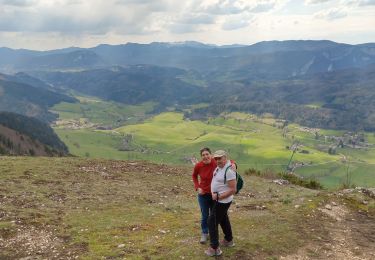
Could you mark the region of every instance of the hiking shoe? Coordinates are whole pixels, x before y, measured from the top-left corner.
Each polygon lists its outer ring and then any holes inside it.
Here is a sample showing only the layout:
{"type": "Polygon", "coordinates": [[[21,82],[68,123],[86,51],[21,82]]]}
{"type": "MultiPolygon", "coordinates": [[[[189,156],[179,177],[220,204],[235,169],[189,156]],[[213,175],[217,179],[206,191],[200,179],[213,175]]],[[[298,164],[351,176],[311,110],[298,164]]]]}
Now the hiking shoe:
{"type": "Polygon", "coordinates": [[[208,256],[219,256],[223,253],[222,252],[220,248],[214,249],[211,247],[209,247],[206,251],[205,249],[205,254],[208,256]]]}
{"type": "Polygon", "coordinates": [[[233,247],[235,245],[233,241],[232,239],[232,241],[228,241],[224,239],[220,242],[220,244],[221,246],[226,247],[233,247]]]}
{"type": "Polygon", "coordinates": [[[201,244],[205,244],[207,242],[208,238],[208,234],[204,233],[202,233],[200,241],[201,244]]]}

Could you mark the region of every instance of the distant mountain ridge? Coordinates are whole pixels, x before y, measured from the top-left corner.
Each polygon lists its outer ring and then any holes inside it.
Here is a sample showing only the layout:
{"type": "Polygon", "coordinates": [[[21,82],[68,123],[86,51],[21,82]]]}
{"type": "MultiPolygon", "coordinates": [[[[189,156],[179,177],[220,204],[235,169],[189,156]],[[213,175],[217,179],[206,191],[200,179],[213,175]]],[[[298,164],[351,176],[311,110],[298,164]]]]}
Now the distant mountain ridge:
{"type": "Polygon", "coordinates": [[[219,46],[204,44],[198,42],[164,43],[157,42],[146,44],[129,43],[120,45],[111,45],[105,44],[86,49],[82,48],[71,48],[48,51],[13,50],[6,48],[0,48],[0,71],[17,72],[17,71],[87,69],[101,68],[111,66],[121,66],[143,64],[174,67],[202,72],[214,72],[241,71],[263,77],[262,71],[267,71],[271,77],[288,77],[355,67],[360,68],[375,63],[375,43],[358,44],[358,45],[343,44],[325,40],[319,41],[306,40],[304,41],[266,41],[247,46],[219,46]],[[272,75],[275,65],[285,69],[272,75]]]}
{"type": "Polygon", "coordinates": [[[136,65],[132,66],[103,69],[98,69],[75,72],[41,72],[32,74],[52,84],[57,88],[66,89],[70,89],[87,95],[100,97],[105,100],[110,100],[127,104],[138,104],[143,102],[152,101],[159,102],[164,106],[178,104],[185,104],[194,103],[196,97],[200,95],[202,88],[198,86],[191,84],[181,79],[186,73],[186,71],[175,68],[160,67],[148,65],[136,65]]]}
{"type": "Polygon", "coordinates": [[[68,102],[72,103],[77,101],[75,98],[59,93],[53,91],[52,88],[45,83],[26,74],[19,73],[15,75],[10,75],[0,74],[0,111],[5,111],[17,113],[37,118],[43,121],[52,121],[56,119],[56,115],[48,111],[49,107],[50,107],[61,102],[68,102]]]}

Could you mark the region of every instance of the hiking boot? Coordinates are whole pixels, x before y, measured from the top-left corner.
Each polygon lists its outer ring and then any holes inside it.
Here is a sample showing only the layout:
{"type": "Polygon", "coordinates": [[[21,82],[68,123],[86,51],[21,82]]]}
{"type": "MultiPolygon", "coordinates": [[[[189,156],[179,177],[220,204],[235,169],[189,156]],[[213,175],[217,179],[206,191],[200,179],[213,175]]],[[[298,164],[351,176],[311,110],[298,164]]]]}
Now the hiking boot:
{"type": "Polygon", "coordinates": [[[214,249],[211,247],[209,247],[206,251],[205,249],[205,254],[208,256],[219,256],[223,253],[222,252],[220,248],[214,249]]]}
{"type": "Polygon", "coordinates": [[[226,247],[233,247],[235,245],[233,241],[232,239],[232,241],[228,241],[224,239],[220,242],[220,244],[221,246],[226,247]]]}
{"type": "Polygon", "coordinates": [[[200,241],[201,244],[205,244],[207,242],[208,238],[208,234],[204,233],[202,233],[200,241]]]}

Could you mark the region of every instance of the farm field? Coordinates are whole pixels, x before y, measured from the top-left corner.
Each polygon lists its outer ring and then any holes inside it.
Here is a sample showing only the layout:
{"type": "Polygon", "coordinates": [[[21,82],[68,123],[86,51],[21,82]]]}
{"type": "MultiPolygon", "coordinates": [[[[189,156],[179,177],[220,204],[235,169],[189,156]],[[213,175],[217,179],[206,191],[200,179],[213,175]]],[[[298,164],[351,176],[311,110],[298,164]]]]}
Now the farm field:
{"type": "Polygon", "coordinates": [[[198,150],[206,145],[213,150],[220,149],[226,149],[232,158],[240,164],[240,172],[250,168],[280,172],[285,171],[293,153],[292,146],[298,143],[299,151],[294,154],[290,165],[296,165],[294,172],[308,178],[316,178],[327,188],[336,188],[344,183],[354,185],[367,187],[375,185],[375,146],[371,146],[375,141],[373,133],[365,133],[365,139],[371,145],[362,149],[347,147],[342,148],[336,147],[334,154],[329,154],[328,149],[336,142],[323,136],[341,136],[346,132],[320,129],[318,138],[308,129],[295,124],[288,125],[287,130],[282,129],[280,121],[267,117],[260,118],[253,115],[241,113],[231,113],[204,121],[192,121],[184,119],[182,113],[174,112],[166,112],[152,117],[145,114],[151,109],[152,105],[122,107],[115,103],[81,98],[83,104],[61,104],[55,107],[55,112],[62,113],[61,121],[78,120],[86,120],[78,130],[64,125],[56,125],[55,129],[59,136],[68,146],[72,154],[83,157],[134,160],[145,160],[153,162],[181,165],[190,165],[191,156],[199,157],[198,150]],[[134,117],[134,121],[129,120],[126,125],[108,130],[99,130],[86,122],[111,125],[123,112],[130,118],[134,117]],[[106,116],[106,111],[117,111],[112,116],[106,116]],[[100,110],[103,114],[95,113],[100,110]]]}

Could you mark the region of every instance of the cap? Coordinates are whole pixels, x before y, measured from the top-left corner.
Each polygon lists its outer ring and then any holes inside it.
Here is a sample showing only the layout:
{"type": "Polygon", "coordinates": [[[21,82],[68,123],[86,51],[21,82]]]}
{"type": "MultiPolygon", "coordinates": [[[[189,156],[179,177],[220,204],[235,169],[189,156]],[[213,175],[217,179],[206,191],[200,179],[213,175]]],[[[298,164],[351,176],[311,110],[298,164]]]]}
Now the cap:
{"type": "Polygon", "coordinates": [[[227,155],[225,151],[223,150],[218,150],[214,152],[213,157],[216,158],[222,157],[227,155]]]}

